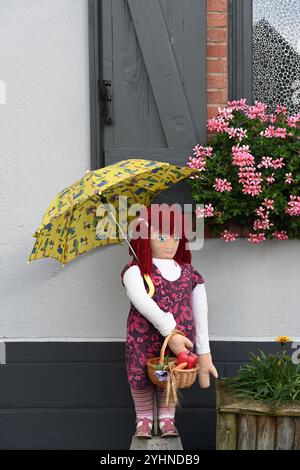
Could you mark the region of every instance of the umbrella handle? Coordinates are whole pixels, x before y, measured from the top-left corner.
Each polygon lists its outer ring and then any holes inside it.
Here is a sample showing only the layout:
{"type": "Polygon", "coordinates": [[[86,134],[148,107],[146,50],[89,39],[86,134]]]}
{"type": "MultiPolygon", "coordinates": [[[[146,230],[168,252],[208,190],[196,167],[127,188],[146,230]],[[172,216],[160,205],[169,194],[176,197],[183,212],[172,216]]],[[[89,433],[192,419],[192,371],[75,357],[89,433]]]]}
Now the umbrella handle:
{"type": "Polygon", "coordinates": [[[148,275],[150,274],[144,274],[144,276],[143,276],[149,288],[148,296],[153,297],[154,293],[155,290],[154,285],[150,276],[148,275]]]}

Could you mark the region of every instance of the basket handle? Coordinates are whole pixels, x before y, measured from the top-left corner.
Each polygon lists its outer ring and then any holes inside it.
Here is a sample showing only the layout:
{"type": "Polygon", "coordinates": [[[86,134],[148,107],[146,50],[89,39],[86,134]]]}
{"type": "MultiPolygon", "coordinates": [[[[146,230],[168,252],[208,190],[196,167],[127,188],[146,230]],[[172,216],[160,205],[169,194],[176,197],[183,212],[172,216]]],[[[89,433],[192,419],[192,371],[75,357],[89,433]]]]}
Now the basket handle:
{"type": "Polygon", "coordinates": [[[164,360],[164,356],[167,345],[170,338],[175,334],[180,334],[184,336],[186,336],[185,333],[180,330],[174,329],[176,330],[171,331],[171,333],[167,336],[166,337],[163,343],[160,354],[160,358],[159,363],[162,364],[163,364],[164,360]]]}

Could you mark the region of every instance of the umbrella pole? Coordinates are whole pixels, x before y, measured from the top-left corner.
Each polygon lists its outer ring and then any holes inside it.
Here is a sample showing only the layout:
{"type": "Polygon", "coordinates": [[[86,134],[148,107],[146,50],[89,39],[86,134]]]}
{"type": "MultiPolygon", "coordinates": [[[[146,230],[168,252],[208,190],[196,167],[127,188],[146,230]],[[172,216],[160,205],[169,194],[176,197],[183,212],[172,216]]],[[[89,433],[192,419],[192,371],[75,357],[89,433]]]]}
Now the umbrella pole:
{"type": "Polygon", "coordinates": [[[125,240],[133,254],[137,262],[138,261],[139,261],[137,256],[126,235],[119,224],[114,216],[114,215],[109,206],[109,205],[103,196],[102,195],[103,202],[107,203],[108,205],[108,212],[110,216],[116,224],[119,230],[119,232],[121,232],[125,240]]]}

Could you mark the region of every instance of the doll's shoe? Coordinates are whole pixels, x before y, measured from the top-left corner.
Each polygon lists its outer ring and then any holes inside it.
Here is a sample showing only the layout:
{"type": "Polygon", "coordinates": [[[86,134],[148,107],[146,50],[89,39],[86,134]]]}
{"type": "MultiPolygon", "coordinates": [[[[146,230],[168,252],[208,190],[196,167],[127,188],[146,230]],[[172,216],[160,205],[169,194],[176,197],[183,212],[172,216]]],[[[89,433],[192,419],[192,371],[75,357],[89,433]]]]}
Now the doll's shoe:
{"type": "Polygon", "coordinates": [[[161,434],[161,437],[175,437],[179,435],[177,428],[176,428],[174,423],[174,419],[168,418],[164,418],[166,419],[161,419],[159,422],[161,434]]]}
{"type": "Polygon", "coordinates": [[[146,417],[141,420],[137,422],[137,426],[135,436],[141,438],[147,439],[152,438],[152,421],[150,418],[146,418],[146,417]]]}

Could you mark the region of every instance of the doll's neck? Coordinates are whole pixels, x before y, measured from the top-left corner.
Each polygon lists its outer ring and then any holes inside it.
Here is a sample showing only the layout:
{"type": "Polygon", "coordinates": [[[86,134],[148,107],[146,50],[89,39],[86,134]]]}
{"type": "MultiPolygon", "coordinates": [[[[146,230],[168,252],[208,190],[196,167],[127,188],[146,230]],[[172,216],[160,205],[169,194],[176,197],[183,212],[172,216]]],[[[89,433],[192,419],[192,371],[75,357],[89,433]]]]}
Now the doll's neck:
{"type": "Polygon", "coordinates": [[[153,255],[152,260],[154,264],[159,264],[157,265],[162,266],[169,270],[175,267],[176,268],[179,266],[177,262],[172,258],[157,258],[154,256],[153,255]]]}
{"type": "Polygon", "coordinates": [[[165,258],[159,258],[153,257],[152,259],[153,263],[157,266],[162,276],[168,280],[173,281],[179,278],[181,273],[181,269],[178,263],[172,258],[173,259],[165,258]]]}
{"type": "Polygon", "coordinates": [[[162,258],[152,257],[153,262],[162,265],[166,265],[166,267],[174,266],[178,266],[178,263],[172,258],[162,258]]]}

